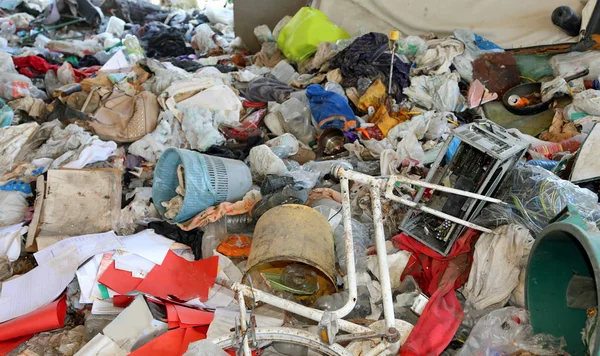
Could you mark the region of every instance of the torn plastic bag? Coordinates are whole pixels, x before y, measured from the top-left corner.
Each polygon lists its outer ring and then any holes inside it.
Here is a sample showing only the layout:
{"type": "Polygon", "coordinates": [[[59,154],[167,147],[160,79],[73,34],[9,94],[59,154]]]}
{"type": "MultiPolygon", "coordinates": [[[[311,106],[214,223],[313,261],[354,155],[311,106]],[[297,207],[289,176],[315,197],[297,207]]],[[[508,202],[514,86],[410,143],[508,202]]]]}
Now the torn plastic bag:
{"type": "Polygon", "coordinates": [[[153,132],[134,142],[127,148],[129,153],[143,158],[149,162],[157,162],[160,157],[166,148],[169,147],[183,148],[187,141],[182,131],[181,124],[170,111],[165,111],[156,128],[153,132]]]}
{"type": "Polygon", "coordinates": [[[417,56],[419,56],[427,50],[428,46],[426,42],[421,37],[415,36],[410,36],[398,40],[398,46],[397,53],[405,55],[409,60],[414,61],[417,56]]]}
{"type": "Polygon", "coordinates": [[[86,41],[77,40],[61,41],[53,40],[47,44],[47,48],[53,51],[58,52],[65,54],[78,55],[76,56],[83,57],[86,55],[93,55],[104,50],[103,45],[95,40],[84,40],[86,41]]]}
{"type": "Polygon", "coordinates": [[[29,96],[46,100],[46,94],[34,86],[29,78],[20,74],[13,73],[7,72],[9,73],[0,73],[0,97],[7,100],[11,100],[29,96]]]}
{"type": "Polygon", "coordinates": [[[535,235],[548,225],[548,222],[564,209],[568,205],[574,205],[582,217],[587,221],[596,224],[600,219],[600,210],[598,206],[598,196],[590,190],[580,187],[568,181],[561,179],[553,173],[541,167],[529,165],[514,168],[512,173],[508,176],[498,191],[496,197],[505,201],[509,205],[492,204],[486,206],[475,220],[474,223],[484,226],[493,227],[514,223],[524,225],[535,235]]]}
{"type": "Polygon", "coordinates": [[[505,355],[510,355],[521,351],[525,351],[537,355],[553,355],[560,354],[566,343],[563,338],[558,339],[550,335],[539,334],[535,336],[530,321],[529,314],[526,310],[513,307],[508,307],[493,311],[479,320],[471,332],[463,347],[458,354],[460,356],[472,356],[498,354],[505,355]]]}
{"type": "Polygon", "coordinates": [[[269,174],[284,175],[288,170],[284,162],[272,152],[268,146],[264,145],[259,145],[251,149],[248,159],[252,175],[256,180],[261,181],[269,174]]]}
{"type": "Polygon", "coordinates": [[[404,89],[403,93],[418,105],[428,110],[460,112],[465,110],[465,99],[461,94],[458,85],[458,75],[454,73],[446,73],[446,74],[431,76],[419,76],[411,78],[411,84],[409,88],[404,89]]]}
{"type": "Polygon", "coordinates": [[[5,173],[10,169],[9,167],[14,163],[17,156],[28,140],[36,131],[39,127],[38,123],[33,122],[14,126],[9,126],[0,128],[0,175],[5,173]]]}
{"type": "Polygon", "coordinates": [[[564,109],[568,113],[571,120],[576,120],[583,117],[590,115],[595,116],[600,116],[600,90],[589,89],[580,93],[573,95],[573,102],[564,109]]]}
{"type": "Polygon", "coordinates": [[[223,85],[215,85],[200,92],[192,97],[180,102],[177,106],[178,109],[192,108],[201,109],[205,109],[214,112],[215,120],[216,124],[226,124],[232,126],[238,126],[240,119],[240,111],[242,108],[242,104],[237,96],[230,87],[223,85]]]}
{"type": "Polygon", "coordinates": [[[17,191],[8,191],[0,190],[0,227],[17,224],[23,222],[28,206],[25,193],[17,191]]]}
{"type": "Polygon", "coordinates": [[[215,34],[208,24],[202,24],[197,26],[195,30],[195,34],[192,38],[192,47],[196,50],[199,55],[205,55],[210,53],[218,49],[218,45],[214,42],[213,37],[215,34]]]}
{"type": "Polygon", "coordinates": [[[295,98],[291,98],[282,104],[276,109],[279,113],[283,120],[279,120],[283,127],[284,126],[285,130],[295,136],[300,141],[308,145],[315,139],[316,131],[312,124],[311,110],[306,104],[295,98]]]}
{"type": "Polygon", "coordinates": [[[182,120],[181,127],[183,132],[192,149],[196,149],[203,152],[207,150],[210,146],[222,144],[225,140],[225,139],[214,126],[212,114],[210,110],[191,107],[182,108],[183,119],[182,120]]]}
{"type": "Polygon", "coordinates": [[[556,96],[560,96],[566,94],[570,94],[569,86],[563,77],[557,77],[552,80],[547,82],[542,82],[541,85],[542,102],[546,102],[552,100],[556,96]]]}
{"type": "Polygon", "coordinates": [[[224,24],[230,26],[234,26],[234,14],[233,10],[221,7],[223,6],[213,5],[207,6],[205,13],[211,23],[219,23],[224,24]]]}
{"type": "Polygon", "coordinates": [[[323,42],[336,42],[337,40],[349,38],[350,36],[347,32],[330,22],[325,14],[319,10],[309,7],[302,7],[292,18],[279,34],[277,41],[279,47],[287,58],[297,62],[301,62],[309,58],[316,50],[318,45],[323,42]]]}
{"type": "Polygon", "coordinates": [[[585,51],[583,52],[571,52],[564,54],[559,54],[552,57],[549,62],[555,76],[566,77],[580,72],[589,69],[589,74],[582,78],[586,80],[592,80],[600,78],[600,54],[596,51],[585,51]]]}
{"type": "Polygon", "coordinates": [[[11,126],[14,116],[14,112],[12,108],[8,105],[7,106],[1,98],[0,100],[0,128],[2,127],[11,126]]]}

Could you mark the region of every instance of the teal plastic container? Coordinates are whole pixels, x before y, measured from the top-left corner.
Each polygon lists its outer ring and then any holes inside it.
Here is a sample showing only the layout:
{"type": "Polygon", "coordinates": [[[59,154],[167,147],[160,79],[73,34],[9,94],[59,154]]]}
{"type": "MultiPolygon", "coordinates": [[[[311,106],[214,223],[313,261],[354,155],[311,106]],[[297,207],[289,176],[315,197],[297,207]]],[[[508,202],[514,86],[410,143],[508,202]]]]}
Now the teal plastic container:
{"type": "MultiPolygon", "coordinates": [[[[531,252],[527,268],[526,283],[526,305],[530,312],[531,322],[535,333],[543,333],[565,338],[567,344],[566,351],[571,355],[586,355],[586,349],[582,341],[581,332],[585,325],[587,317],[586,310],[567,307],[567,287],[573,276],[577,275],[594,278],[596,283],[596,292],[600,296],[599,284],[600,270],[600,233],[590,233],[585,230],[585,224],[583,220],[572,206],[568,206],[564,211],[537,236],[531,252]]],[[[595,350],[591,355],[600,355],[600,338],[596,342],[595,350]]]]}
{"type": "Polygon", "coordinates": [[[170,148],[163,152],[155,168],[152,190],[153,203],[160,214],[164,216],[166,209],[160,203],[168,201],[177,195],[175,190],[179,184],[177,169],[181,163],[184,168],[185,194],[182,207],[179,213],[172,221],[178,223],[187,221],[210,206],[226,201],[234,202],[242,199],[245,194],[252,188],[252,178],[249,168],[241,161],[234,160],[211,156],[189,150],[170,148]]]}

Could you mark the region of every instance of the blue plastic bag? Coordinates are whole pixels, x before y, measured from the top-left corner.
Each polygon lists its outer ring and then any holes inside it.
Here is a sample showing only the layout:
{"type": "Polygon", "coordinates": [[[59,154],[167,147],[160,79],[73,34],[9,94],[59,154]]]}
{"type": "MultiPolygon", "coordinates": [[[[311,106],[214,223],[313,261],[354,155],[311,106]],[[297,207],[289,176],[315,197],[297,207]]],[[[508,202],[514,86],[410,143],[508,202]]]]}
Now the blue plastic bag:
{"type": "Polygon", "coordinates": [[[334,128],[340,129],[346,131],[357,127],[358,122],[346,98],[334,92],[325,90],[321,85],[315,84],[307,86],[306,94],[309,100],[311,112],[318,125],[321,129],[334,128]]]}

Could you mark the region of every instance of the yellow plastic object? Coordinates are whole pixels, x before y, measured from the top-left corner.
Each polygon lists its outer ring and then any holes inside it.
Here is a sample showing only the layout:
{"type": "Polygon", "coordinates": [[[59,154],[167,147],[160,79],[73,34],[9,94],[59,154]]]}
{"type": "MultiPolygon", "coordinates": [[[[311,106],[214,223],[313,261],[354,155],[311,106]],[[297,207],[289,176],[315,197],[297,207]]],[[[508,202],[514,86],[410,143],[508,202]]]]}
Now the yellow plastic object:
{"type": "Polygon", "coordinates": [[[316,9],[309,7],[303,7],[296,13],[285,27],[281,31],[277,40],[279,48],[287,58],[297,62],[301,62],[307,59],[316,52],[317,46],[323,42],[335,42],[341,39],[346,39],[351,37],[347,32],[330,22],[324,13],[316,9]]]}
{"type": "Polygon", "coordinates": [[[386,88],[380,79],[378,79],[371,84],[364,94],[360,97],[358,107],[362,112],[367,112],[369,107],[372,106],[376,109],[385,102],[386,96],[386,88]]]}
{"type": "Polygon", "coordinates": [[[393,30],[390,34],[390,38],[389,36],[390,41],[398,41],[400,36],[400,32],[397,30],[393,30]]]}

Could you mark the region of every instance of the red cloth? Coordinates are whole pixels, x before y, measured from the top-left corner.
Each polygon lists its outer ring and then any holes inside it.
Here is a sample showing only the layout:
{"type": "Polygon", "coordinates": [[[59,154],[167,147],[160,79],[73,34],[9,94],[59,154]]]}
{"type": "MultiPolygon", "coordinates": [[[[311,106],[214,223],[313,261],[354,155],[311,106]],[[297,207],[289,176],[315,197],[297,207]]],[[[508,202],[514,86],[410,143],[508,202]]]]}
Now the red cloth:
{"type": "MultiPolygon", "coordinates": [[[[23,57],[13,57],[13,62],[15,66],[19,73],[30,78],[33,78],[37,75],[45,74],[48,70],[52,70],[55,72],[61,67],[58,65],[49,64],[46,60],[41,57],[35,56],[25,56],[23,57]]],[[[86,78],[91,74],[72,68],[77,79],[86,78]]]]}
{"type": "Polygon", "coordinates": [[[426,306],[415,327],[400,350],[400,356],[414,356],[439,355],[452,340],[464,316],[463,311],[454,291],[467,281],[473,258],[474,245],[479,235],[478,231],[469,229],[455,242],[449,254],[445,257],[421,243],[403,234],[395,236],[392,240],[397,248],[412,252],[412,255],[402,275],[402,280],[408,275],[413,276],[424,293],[431,296],[426,306]]]}

